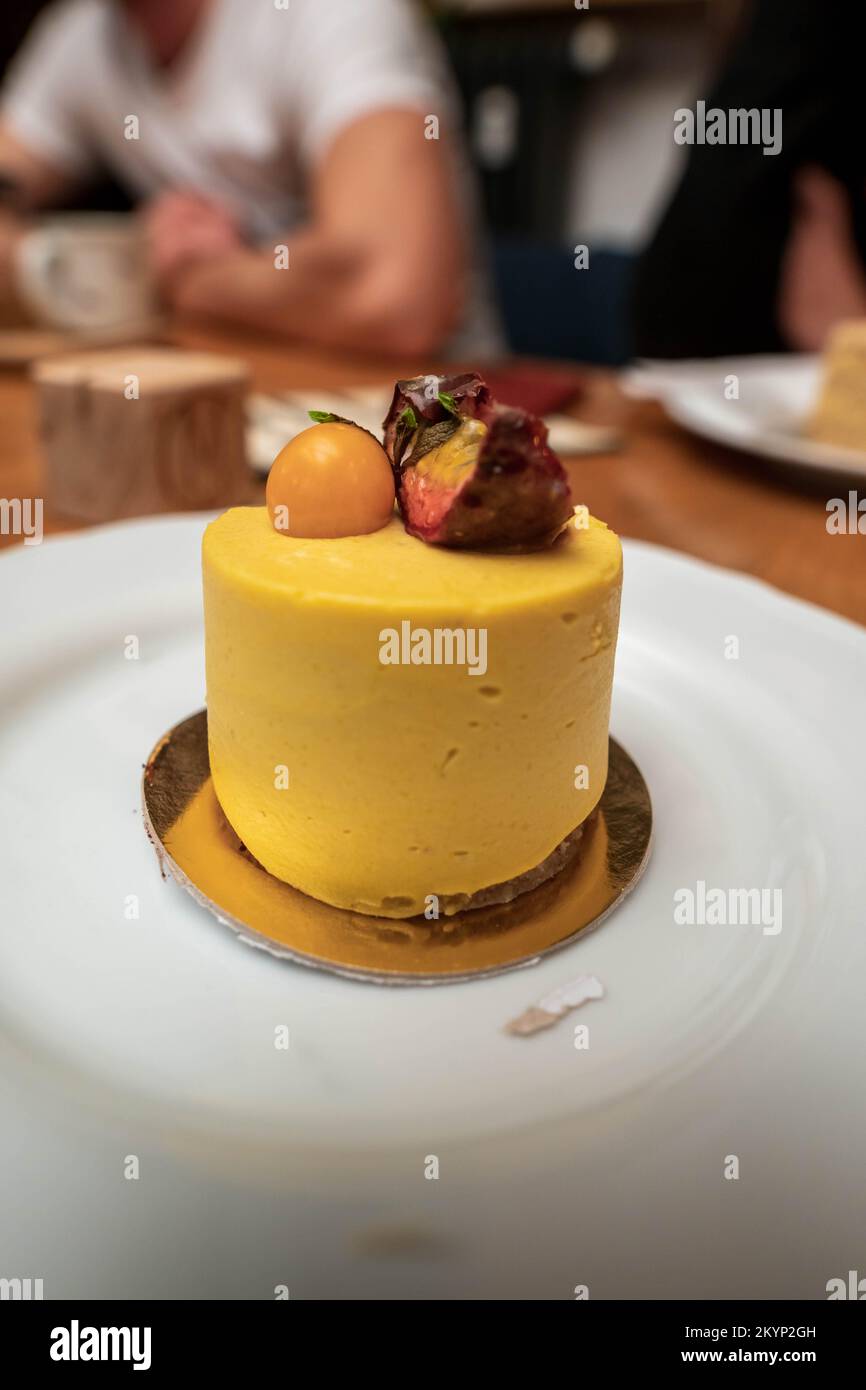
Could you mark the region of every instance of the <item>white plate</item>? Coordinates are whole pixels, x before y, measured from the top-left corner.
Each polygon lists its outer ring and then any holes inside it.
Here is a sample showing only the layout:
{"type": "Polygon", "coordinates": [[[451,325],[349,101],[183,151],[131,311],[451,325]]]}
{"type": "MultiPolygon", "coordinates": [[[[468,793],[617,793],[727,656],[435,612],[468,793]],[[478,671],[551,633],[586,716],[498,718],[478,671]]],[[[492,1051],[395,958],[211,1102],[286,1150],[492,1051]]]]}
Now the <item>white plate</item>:
{"type": "Polygon", "coordinates": [[[588,1280],[594,1297],[822,1296],[826,1280],[862,1262],[863,1105],[862,984],[866,967],[862,697],[866,682],[866,632],[751,581],[642,544],[629,543],[612,731],[641,765],[654,797],[655,852],[641,885],[598,933],[528,972],[433,990],[388,991],[298,969],[246,948],[160,874],[137,808],[141,763],[158,735],[204,699],[198,547],[203,517],[132,522],[0,556],[5,652],[0,675],[0,880],[5,898],[0,943],[0,1222],[9,1274],[49,1277],[49,1295],[269,1296],[281,1273],[299,1296],[409,1296],[562,1296],[588,1280]],[[783,929],[676,925],[673,894],[701,880],[714,887],[782,889],[783,929]],[[502,1025],[551,988],[585,972],[601,978],[608,995],[531,1040],[505,1036],[502,1025]],[[126,1155],[141,1158],[140,1183],[122,1180],[126,1155]],[[727,1154],[740,1156],[740,1182],[722,1178],[727,1154]],[[573,1027],[589,1024],[590,1050],[574,1049],[573,1027]],[[438,1155],[440,1181],[424,1180],[424,1159],[438,1155]],[[274,1049],[274,1029],[287,1024],[289,1052],[274,1049]],[[724,658],[731,635],[740,642],[739,660],[724,658]],[[134,635],[140,658],[123,655],[134,635]]]}
{"type": "Polygon", "coordinates": [[[648,362],[623,374],[626,388],[635,394],[656,396],[662,401],[670,417],[697,435],[731,447],[796,465],[838,473],[843,472],[866,477],[866,453],[816,442],[805,435],[805,424],[819,393],[822,368],[821,359],[815,355],[750,356],[677,362],[648,362]],[[729,400],[725,394],[726,381],[732,374],[738,378],[739,398],[729,400]]]}
{"type": "MultiPolygon", "coordinates": [[[[325,391],[288,392],[281,395],[253,394],[246,399],[247,416],[246,447],[250,467],[266,477],[276,455],[291,438],[310,426],[309,408],[326,410],[353,420],[379,438],[382,433],[382,423],[390,406],[394,387],[390,385],[384,387],[364,387],[348,388],[339,394],[325,391]]],[[[611,451],[619,447],[621,436],[614,428],[592,425],[560,412],[545,417],[550,447],[565,457],[611,451]]]]}

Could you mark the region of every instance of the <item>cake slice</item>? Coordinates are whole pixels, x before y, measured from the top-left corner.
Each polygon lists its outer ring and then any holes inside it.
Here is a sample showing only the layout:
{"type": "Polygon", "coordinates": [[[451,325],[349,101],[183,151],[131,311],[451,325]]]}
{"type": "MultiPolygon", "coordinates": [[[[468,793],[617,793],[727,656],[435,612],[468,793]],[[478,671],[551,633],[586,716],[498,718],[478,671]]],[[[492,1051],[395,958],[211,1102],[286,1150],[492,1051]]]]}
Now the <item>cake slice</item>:
{"type": "MultiPolygon", "coordinates": [[[[310,513],[314,469],[334,468],[334,449],[353,448],[351,427],[339,422],[316,426],[288,446],[266,507],[233,508],[207,527],[203,547],[209,750],[215,792],[231,828],[268,872],[326,903],[379,917],[442,916],[453,909],[527,889],[567,862],[606,786],[608,728],[622,577],[620,540],[600,521],[563,524],[558,474],[533,444],[524,467],[538,470],[541,504],[559,532],[549,545],[524,551],[470,548],[420,540],[398,514],[364,534],[323,534],[310,513]],[[275,519],[292,488],[305,506],[303,535],[278,528],[275,519]]],[[[495,496],[488,515],[495,519],[508,497],[495,496]]],[[[339,474],[330,473],[327,499],[339,490],[339,474]]],[[[539,545],[535,518],[526,519],[533,546],[539,545]]],[[[521,478],[521,506],[535,482],[521,478]]],[[[515,542],[513,519],[505,518],[509,547],[515,542]]],[[[285,512],[301,514],[290,496],[285,512]]]]}
{"type": "Polygon", "coordinates": [[[805,429],[810,437],[823,443],[866,452],[866,319],[840,323],[832,332],[824,356],[822,385],[818,401],[805,429]]]}

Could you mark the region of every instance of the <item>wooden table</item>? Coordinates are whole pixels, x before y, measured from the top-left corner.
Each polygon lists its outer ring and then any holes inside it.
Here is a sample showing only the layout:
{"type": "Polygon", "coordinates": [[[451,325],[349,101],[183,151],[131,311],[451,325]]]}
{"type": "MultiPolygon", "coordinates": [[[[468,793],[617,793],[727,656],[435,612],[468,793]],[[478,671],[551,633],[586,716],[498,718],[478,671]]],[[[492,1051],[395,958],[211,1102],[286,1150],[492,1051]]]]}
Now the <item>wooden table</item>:
{"type": "MultiPolygon", "coordinates": [[[[618,425],[625,439],[620,452],[568,462],[576,497],[623,536],[646,540],[758,577],[779,588],[866,625],[866,536],[830,534],[826,528],[828,498],[846,495],[853,482],[779,467],[699,441],[669,422],[656,404],[627,401],[609,372],[591,371],[579,414],[590,421],[618,425]]],[[[413,364],[341,358],[229,333],[177,330],[171,339],[185,346],[242,355],[250,362],[256,388],[265,391],[311,387],[311,404],[317,388],[380,382],[412,373],[413,364]]],[[[73,528],[75,524],[52,513],[50,496],[44,494],[32,388],[24,371],[0,371],[0,498],[44,497],[46,533],[73,528]]],[[[0,545],[15,543],[16,537],[0,535],[0,545]]]]}

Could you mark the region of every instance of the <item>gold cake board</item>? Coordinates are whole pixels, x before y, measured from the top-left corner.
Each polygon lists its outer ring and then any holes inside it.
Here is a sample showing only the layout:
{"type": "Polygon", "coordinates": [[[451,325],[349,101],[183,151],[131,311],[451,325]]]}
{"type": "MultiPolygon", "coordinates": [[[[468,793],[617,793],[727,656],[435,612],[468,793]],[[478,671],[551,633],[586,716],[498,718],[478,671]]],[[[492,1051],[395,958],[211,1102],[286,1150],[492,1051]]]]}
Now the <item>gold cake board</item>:
{"type": "Polygon", "coordinates": [[[175,725],[156,745],[146,765],[142,784],[145,825],[164,868],[200,903],[247,942],[279,958],[361,980],[383,984],[436,984],[472,980],[531,965],[601,924],[639,879],[650,853],[652,814],[649,791],[639,769],[621,746],[611,738],[608,780],[596,814],[587,826],[576,859],[554,877],[505,904],[468,910],[436,920],[379,918],[336,908],[314,899],[268,874],[247,852],[223,816],[213,788],[208,759],[206,710],[175,725]]]}

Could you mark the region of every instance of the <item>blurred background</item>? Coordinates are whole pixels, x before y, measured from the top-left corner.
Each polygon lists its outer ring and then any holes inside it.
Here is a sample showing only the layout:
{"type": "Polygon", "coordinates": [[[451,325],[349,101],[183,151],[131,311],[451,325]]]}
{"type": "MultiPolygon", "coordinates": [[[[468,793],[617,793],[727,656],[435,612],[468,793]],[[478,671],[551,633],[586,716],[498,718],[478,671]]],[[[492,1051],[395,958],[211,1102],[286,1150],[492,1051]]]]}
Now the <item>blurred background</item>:
{"type": "MultiPolygon", "coordinates": [[[[407,347],[476,361],[509,352],[617,366],[635,355],[666,358],[821,348],[835,322],[866,315],[866,174],[859,136],[857,59],[866,30],[859,8],[831,0],[467,0],[368,0],[362,6],[269,0],[248,8],[220,0],[24,0],[0,19],[0,202],[18,218],[66,210],[139,211],[147,234],[151,275],[169,308],[336,347],[403,355],[407,347]],[[778,146],[768,150],[761,138],[677,141],[677,113],[699,101],[712,108],[778,118],[778,146]],[[228,251],[271,246],[281,234],[316,303],[300,305],[298,293],[265,305],[275,282],[228,251]],[[346,265],[348,237],[388,253],[365,290],[382,313],[349,327],[354,281],[346,265]],[[396,312],[417,331],[394,332],[385,314],[389,278],[396,312]],[[331,232],[327,256],[320,235],[294,245],[290,231],[331,232]]],[[[12,289],[29,313],[51,321],[33,254],[20,252],[12,289]]],[[[0,276],[9,301],[9,229],[0,227],[0,276]]]]}
{"type": "Polygon", "coordinates": [[[683,149],[673,142],[671,112],[694,99],[714,61],[720,57],[741,8],[739,0],[635,0],[601,0],[578,14],[570,0],[525,3],[470,0],[466,3],[434,7],[463,99],[467,140],[481,188],[497,289],[511,348],[515,351],[618,365],[630,357],[633,336],[629,310],[635,263],[659,218],[683,163],[683,149]],[[589,247],[589,274],[575,275],[575,247],[589,247]]]}
{"type": "Polygon", "coordinates": [[[23,0],[0,17],[0,392],[7,429],[0,446],[0,478],[9,498],[44,497],[46,528],[262,499],[262,480],[282,445],[309,424],[308,408],[330,410],[378,432],[397,377],[480,368],[499,399],[543,417],[578,490],[621,532],[755,573],[860,619],[866,610],[851,551],[837,545],[805,576],[803,553],[816,523],[816,499],[866,474],[866,182],[859,104],[866,12],[841,0],[335,0],[23,0]],[[115,413],[132,381],[142,400],[135,417],[115,413]],[[707,521],[721,508],[736,521],[724,530],[707,521]],[[722,124],[711,138],[706,112],[722,124]]]}
{"type": "MultiPolygon", "coordinates": [[[[742,12],[742,0],[594,0],[586,11],[569,0],[468,0],[425,6],[444,44],[460,94],[466,146],[477,178],[494,285],[511,351],[606,364],[626,362],[633,346],[629,301],[636,259],[656,226],[687,153],[673,141],[672,112],[702,92],[708,73],[721,61],[742,12]],[[575,275],[575,248],[584,244],[592,251],[588,273],[575,275]]],[[[56,207],[118,210],[131,207],[130,189],[103,167],[56,207]]],[[[35,18],[51,0],[22,0],[0,16],[0,64],[6,70],[35,18]]]]}

